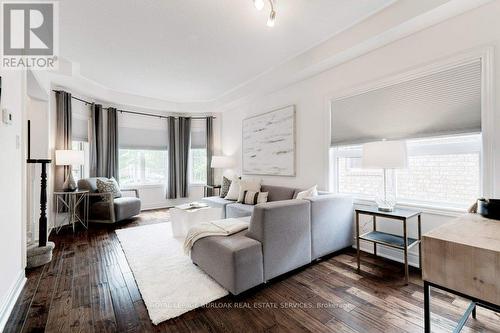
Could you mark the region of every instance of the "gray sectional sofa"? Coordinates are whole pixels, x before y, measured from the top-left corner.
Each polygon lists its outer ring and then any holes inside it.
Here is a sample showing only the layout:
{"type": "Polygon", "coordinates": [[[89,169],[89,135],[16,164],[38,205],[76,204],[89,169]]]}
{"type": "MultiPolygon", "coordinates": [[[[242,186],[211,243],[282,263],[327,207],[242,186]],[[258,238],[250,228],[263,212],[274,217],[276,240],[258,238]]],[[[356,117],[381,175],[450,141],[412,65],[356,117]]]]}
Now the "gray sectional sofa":
{"type": "Polygon", "coordinates": [[[249,229],[227,237],[213,236],[200,239],[194,245],[191,252],[191,260],[234,295],[239,294],[278,276],[305,265],[323,256],[352,245],[353,237],[353,203],[351,198],[323,193],[318,196],[300,200],[293,199],[300,190],[291,188],[263,185],[261,191],[269,192],[269,202],[251,206],[239,204],[215,197],[205,198],[203,201],[213,206],[222,207],[226,217],[241,217],[249,223],[249,229]]]}
{"type": "MultiPolygon", "coordinates": [[[[233,218],[251,216],[255,206],[238,203],[234,201],[225,199],[218,196],[214,196],[200,199],[212,207],[222,208],[222,218],[233,218]]],[[[261,185],[261,192],[268,192],[268,202],[280,201],[294,199],[302,189],[268,185],[261,185]]],[[[318,193],[321,195],[330,194],[327,192],[320,192],[318,193]]]]}

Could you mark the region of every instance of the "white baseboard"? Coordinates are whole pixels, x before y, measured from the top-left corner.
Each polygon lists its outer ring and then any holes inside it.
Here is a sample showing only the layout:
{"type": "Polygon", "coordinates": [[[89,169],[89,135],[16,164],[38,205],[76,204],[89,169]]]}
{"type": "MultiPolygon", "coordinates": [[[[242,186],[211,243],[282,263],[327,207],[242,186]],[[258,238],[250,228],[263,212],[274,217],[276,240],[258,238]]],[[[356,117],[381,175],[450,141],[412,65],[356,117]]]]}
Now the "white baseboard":
{"type": "MultiPolygon", "coordinates": [[[[384,246],[379,244],[377,247],[377,255],[382,257],[402,263],[404,263],[403,252],[404,251],[384,246]]],[[[409,252],[408,255],[408,262],[409,266],[413,266],[414,267],[419,268],[419,258],[417,253],[409,252]]],[[[361,244],[360,249],[365,252],[373,253],[373,245],[369,244],[361,244]]],[[[413,249],[419,249],[417,244],[413,249]]],[[[352,247],[356,249],[355,245],[352,247]]]]}
{"type": "Polygon", "coordinates": [[[11,287],[7,296],[3,304],[0,304],[0,332],[4,330],[5,326],[15,304],[27,280],[25,276],[24,270],[21,270],[18,275],[18,277],[11,287]]]}

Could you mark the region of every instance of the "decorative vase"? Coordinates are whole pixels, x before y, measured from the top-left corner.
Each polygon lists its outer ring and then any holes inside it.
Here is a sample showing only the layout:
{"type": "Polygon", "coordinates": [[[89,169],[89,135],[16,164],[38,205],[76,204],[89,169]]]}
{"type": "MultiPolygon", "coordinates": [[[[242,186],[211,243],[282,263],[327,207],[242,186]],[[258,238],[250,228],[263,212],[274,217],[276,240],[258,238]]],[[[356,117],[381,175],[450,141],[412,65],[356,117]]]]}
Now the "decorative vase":
{"type": "Polygon", "coordinates": [[[63,185],[63,186],[62,190],[66,192],[72,192],[76,190],[77,188],[77,187],[76,183],[72,174],[72,171],[70,170],[69,174],[63,185]]]}

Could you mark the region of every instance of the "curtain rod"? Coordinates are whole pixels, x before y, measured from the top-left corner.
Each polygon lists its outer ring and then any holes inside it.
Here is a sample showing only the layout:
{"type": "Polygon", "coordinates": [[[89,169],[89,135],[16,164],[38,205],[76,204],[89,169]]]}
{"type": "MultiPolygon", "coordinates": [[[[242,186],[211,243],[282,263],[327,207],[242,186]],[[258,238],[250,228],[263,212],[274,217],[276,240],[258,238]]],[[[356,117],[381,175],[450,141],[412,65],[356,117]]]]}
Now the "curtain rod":
{"type": "MultiPolygon", "coordinates": [[[[170,116],[165,116],[154,114],[139,112],[135,111],[123,110],[117,109],[118,112],[138,115],[152,117],[167,119],[170,116]]],[[[72,95],[71,98],[86,104],[87,105],[89,105],[96,104],[79,98],[72,95]]],[[[209,116],[202,117],[200,116],[196,116],[194,117],[190,117],[188,118],[195,119],[205,119],[209,116]]],[[[57,90],[51,90],[56,93],[63,91],[57,90]]],[[[105,107],[101,108],[104,110],[108,110],[110,108],[103,108],[105,107]]],[[[180,118],[177,116],[172,116],[175,118],[180,118]]],[[[212,116],[212,118],[216,119],[217,118],[212,116]]]]}

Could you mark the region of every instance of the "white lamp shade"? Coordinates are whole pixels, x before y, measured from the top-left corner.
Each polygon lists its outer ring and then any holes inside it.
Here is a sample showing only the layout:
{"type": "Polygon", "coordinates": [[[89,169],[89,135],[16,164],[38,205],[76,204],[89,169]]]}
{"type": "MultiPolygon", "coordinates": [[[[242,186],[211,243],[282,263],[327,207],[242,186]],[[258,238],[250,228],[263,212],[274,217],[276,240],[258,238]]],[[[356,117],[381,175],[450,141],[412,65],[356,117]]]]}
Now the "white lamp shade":
{"type": "Polygon", "coordinates": [[[211,162],[211,168],[218,168],[223,169],[232,168],[235,164],[234,159],[230,157],[224,156],[213,156],[211,162]]]}
{"type": "Polygon", "coordinates": [[[363,145],[362,160],[362,164],[363,168],[372,169],[402,169],[407,168],[408,161],[407,152],[407,146],[405,141],[380,141],[378,142],[372,142],[363,145]]]}
{"type": "Polygon", "coordinates": [[[56,156],[56,165],[83,165],[84,163],[84,153],[83,151],[73,150],[56,150],[55,154],[56,156]]]}

